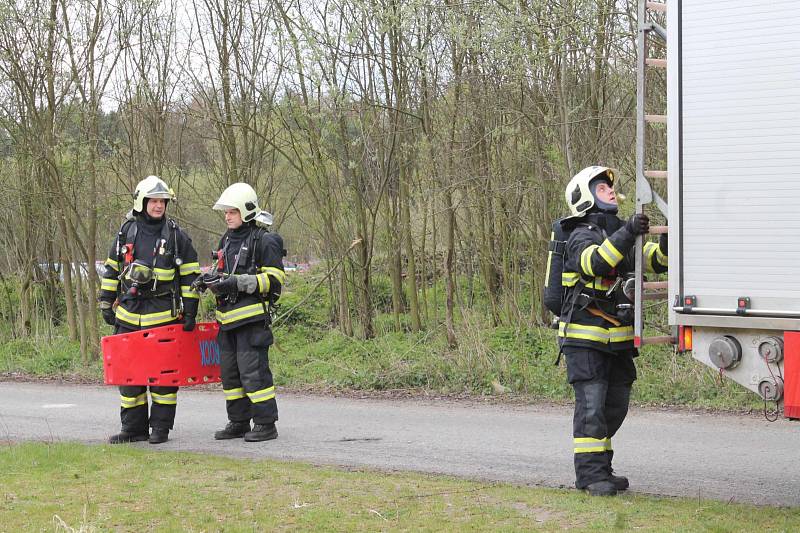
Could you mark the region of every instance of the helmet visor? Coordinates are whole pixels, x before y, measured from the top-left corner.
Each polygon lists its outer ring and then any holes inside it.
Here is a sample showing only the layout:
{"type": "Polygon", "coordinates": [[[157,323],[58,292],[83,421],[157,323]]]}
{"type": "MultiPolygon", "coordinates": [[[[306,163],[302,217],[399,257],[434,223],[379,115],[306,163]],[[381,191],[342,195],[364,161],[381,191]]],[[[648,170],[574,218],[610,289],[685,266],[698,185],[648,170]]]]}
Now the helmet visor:
{"type": "Polygon", "coordinates": [[[162,180],[156,178],[155,181],[149,189],[144,191],[142,196],[144,198],[173,199],[175,195],[173,190],[166,185],[162,180]]]}
{"type": "Polygon", "coordinates": [[[173,199],[173,195],[169,192],[158,192],[152,193],[146,193],[143,198],[156,199],[173,199]]]}

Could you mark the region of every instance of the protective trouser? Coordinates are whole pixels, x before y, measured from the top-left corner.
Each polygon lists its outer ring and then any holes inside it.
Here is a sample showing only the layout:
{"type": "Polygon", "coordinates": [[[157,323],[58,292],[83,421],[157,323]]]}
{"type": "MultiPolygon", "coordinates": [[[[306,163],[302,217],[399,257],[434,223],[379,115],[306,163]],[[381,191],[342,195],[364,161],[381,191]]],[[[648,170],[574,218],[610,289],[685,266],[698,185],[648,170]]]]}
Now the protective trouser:
{"type": "MultiPolygon", "coordinates": [[[[148,427],[172,430],[174,422],[176,410],[178,387],[151,386],[149,387],[152,404],[148,418],[147,386],[119,386],[121,405],[121,426],[123,431],[138,434],[148,433],[148,427]]],[[[115,334],[129,333],[138,330],[119,325],[116,328],[115,334]]]]}
{"type": "Polygon", "coordinates": [[[217,337],[221,358],[221,374],[228,417],[231,422],[248,422],[252,419],[255,424],[271,424],[278,420],[277,406],[273,378],[268,359],[268,349],[273,339],[271,330],[265,327],[263,321],[240,326],[226,331],[220,330],[217,337]]]}
{"type": "Polygon", "coordinates": [[[612,472],[611,462],[613,455],[611,440],[622,424],[628,412],[631,388],[636,378],[636,371],[633,359],[633,350],[614,354],[586,348],[564,347],[569,383],[574,387],[575,399],[573,426],[574,448],[574,463],[576,475],[576,487],[580,489],[598,481],[608,480],[612,472]]]}

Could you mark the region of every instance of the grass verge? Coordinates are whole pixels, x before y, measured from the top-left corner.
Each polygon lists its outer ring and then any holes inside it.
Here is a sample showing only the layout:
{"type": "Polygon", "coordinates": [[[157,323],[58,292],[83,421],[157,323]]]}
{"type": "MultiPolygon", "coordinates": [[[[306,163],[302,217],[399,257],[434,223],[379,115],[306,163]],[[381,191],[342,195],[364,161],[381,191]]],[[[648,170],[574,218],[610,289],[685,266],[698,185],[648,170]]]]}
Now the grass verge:
{"type": "Polygon", "coordinates": [[[195,454],[146,451],[127,446],[90,446],[66,443],[52,444],[33,443],[17,445],[0,445],[0,467],[5,481],[0,486],[0,522],[6,531],[270,531],[473,531],[559,531],[565,529],[615,531],[623,529],[653,531],[800,531],[800,510],[761,507],[691,499],[659,498],[629,494],[614,498],[595,499],[575,491],[522,487],[505,484],[490,484],[415,474],[387,474],[368,471],[350,471],[293,463],[241,460],[195,454]]]}

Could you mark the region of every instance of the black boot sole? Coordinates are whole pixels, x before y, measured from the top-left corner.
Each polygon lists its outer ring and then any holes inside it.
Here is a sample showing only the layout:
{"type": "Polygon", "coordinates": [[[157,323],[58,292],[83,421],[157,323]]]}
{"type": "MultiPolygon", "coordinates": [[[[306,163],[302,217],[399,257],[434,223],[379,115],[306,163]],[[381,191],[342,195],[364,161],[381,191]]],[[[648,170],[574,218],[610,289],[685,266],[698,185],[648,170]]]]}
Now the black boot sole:
{"type": "Polygon", "coordinates": [[[145,434],[140,435],[136,435],[129,437],[121,439],[113,439],[113,437],[108,440],[109,444],[122,444],[136,442],[141,442],[148,441],[150,437],[145,434]]]}
{"type": "Polygon", "coordinates": [[[239,438],[243,438],[245,435],[245,433],[237,434],[220,434],[219,432],[214,434],[214,439],[217,440],[230,440],[239,438]]]}
{"type": "Polygon", "coordinates": [[[277,439],[278,435],[277,431],[266,434],[258,434],[254,435],[250,434],[246,434],[244,437],[244,442],[260,442],[277,439]]]}

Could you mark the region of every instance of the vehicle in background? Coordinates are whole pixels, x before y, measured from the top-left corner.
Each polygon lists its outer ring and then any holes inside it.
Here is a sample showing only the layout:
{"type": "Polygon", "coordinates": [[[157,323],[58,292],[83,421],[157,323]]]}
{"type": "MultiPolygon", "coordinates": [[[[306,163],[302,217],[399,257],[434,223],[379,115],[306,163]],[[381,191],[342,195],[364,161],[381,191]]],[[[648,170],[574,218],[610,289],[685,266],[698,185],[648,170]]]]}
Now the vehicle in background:
{"type": "MultiPolygon", "coordinates": [[[[62,263],[50,263],[42,262],[37,264],[34,270],[34,281],[43,281],[52,275],[56,275],[60,282],[64,282],[64,274],[62,268],[62,263]]],[[[74,262],[72,265],[72,276],[74,277],[80,274],[84,279],[88,279],[89,275],[89,268],[87,262],[74,262]]],[[[102,276],[105,271],[104,261],[95,261],[95,270],[98,276],[102,276]]]]}

